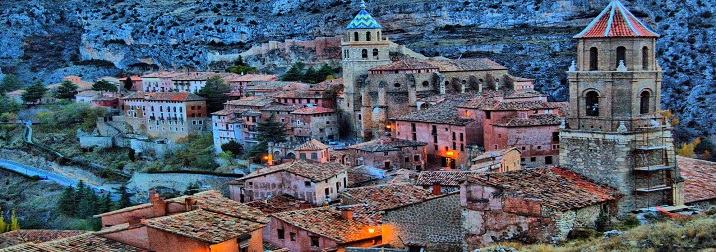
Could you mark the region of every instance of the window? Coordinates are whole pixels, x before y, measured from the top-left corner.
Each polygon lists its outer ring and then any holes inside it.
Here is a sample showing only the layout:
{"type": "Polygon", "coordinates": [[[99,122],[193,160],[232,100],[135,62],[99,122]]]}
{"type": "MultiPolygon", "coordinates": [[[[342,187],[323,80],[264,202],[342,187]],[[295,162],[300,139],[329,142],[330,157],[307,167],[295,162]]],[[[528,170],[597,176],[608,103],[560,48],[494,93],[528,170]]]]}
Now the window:
{"type": "Polygon", "coordinates": [[[406,163],[410,162],[410,158],[409,157],[405,157],[404,160],[405,164],[406,163]]]}
{"type": "Polygon", "coordinates": [[[413,141],[417,141],[417,136],[415,132],[413,132],[412,135],[412,139],[413,141]]]}
{"type": "Polygon", "coordinates": [[[384,152],[384,156],[388,156],[388,152],[384,152]]]}
{"type": "Polygon", "coordinates": [[[599,116],[599,96],[597,92],[595,91],[588,91],[585,97],[586,101],[586,115],[589,116],[599,116]]]}
{"type": "Polygon", "coordinates": [[[387,161],[385,162],[384,163],[384,168],[386,169],[390,169],[390,163],[391,162],[387,161]]]}
{"type": "Polygon", "coordinates": [[[559,132],[552,132],[552,141],[554,142],[558,142],[559,140],[559,132]]]}
{"type": "Polygon", "coordinates": [[[354,41],[359,41],[359,36],[358,32],[354,32],[354,41]]]}
{"type": "Polygon", "coordinates": [[[416,127],[415,123],[411,123],[411,129],[413,132],[416,131],[416,127]]]}
{"type": "Polygon", "coordinates": [[[300,159],[304,159],[305,161],[306,157],[306,153],[300,153],[299,156],[300,159]]]}
{"type": "Polygon", "coordinates": [[[486,120],[487,119],[491,119],[491,111],[485,111],[486,120]]]}
{"type": "Polygon", "coordinates": [[[317,158],[317,153],[311,153],[311,159],[316,160],[317,158]]]}
{"type": "Polygon", "coordinates": [[[650,94],[648,91],[644,91],[641,93],[640,104],[640,114],[645,114],[649,113],[650,94]]]}
{"type": "Polygon", "coordinates": [[[648,70],[649,64],[649,50],[646,46],[642,48],[642,69],[644,70],[648,70]]]}
{"type": "Polygon", "coordinates": [[[546,156],[545,159],[545,164],[553,164],[553,161],[552,156],[546,156]]]}
{"type": "Polygon", "coordinates": [[[427,87],[429,86],[429,82],[427,81],[423,81],[422,84],[422,86],[427,87]]]}
{"type": "Polygon", "coordinates": [[[420,155],[414,155],[414,161],[420,161],[420,155]]]}
{"type": "Polygon", "coordinates": [[[452,140],[455,141],[456,139],[456,133],[454,132],[452,132],[452,140]]]}
{"type": "Polygon", "coordinates": [[[361,54],[363,59],[367,59],[368,58],[368,54],[367,49],[362,49],[362,50],[361,54]]]}
{"type": "Polygon", "coordinates": [[[541,146],[537,146],[537,149],[540,150],[541,150],[541,146]]]}
{"type": "Polygon", "coordinates": [[[291,242],[292,241],[296,241],[296,233],[292,232],[289,233],[290,237],[291,242]]]}
{"type": "Polygon", "coordinates": [[[366,32],[366,41],[371,41],[371,34],[368,30],[368,32],[366,32]]]}
{"type": "Polygon", "coordinates": [[[465,116],[468,117],[470,116],[470,111],[469,110],[465,110],[465,116]]]}
{"type": "Polygon", "coordinates": [[[394,87],[398,88],[402,85],[399,83],[394,83],[394,85],[393,83],[394,87]]]}
{"type": "Polygon", "coordinates": [[[311,236],[310,239],[312,248],[313,247],[319,247],[319,237],[315,236],[311,236]]]}
{"type": "Polygon", "coordinates": [[[278,239],[285,239],[285,236],[284,229],[277,229],[278,239]]]}
{"type": "Polygon", "coordinates": [[[379,59],[379,53],[378,49],[373,49],[372,53],[374,58],[377,59],[379,59]]]}
{"type": "Polygon", "coordinates": [[[592,71],[597,70],[598,68],[598,49],[595,47],[591,47],[590,50],[589,55],[590,53],[589,62],[589,70],[592,71]]]}
{"type": "Polygon", "coordinates": [[[616,55],[616,66],[618,67],[620,63],[620,62],[624,61],[626,65],[625,59],[626,55],[626,48],[622,46],[620,46],[617,48],[616,55]]]}
{"type": "Polygon", "coordinates": [[[460,133],[459,136],[459,140],[462,141],[463,141],[464,137],[463,139],[463,133],[460,133]]]}
{"type": "Polygon", "coordinates": [[[434,150],[437,151],[438,151],[438,145],[434,145],[434,150]]]}
{"type": "Polygon", "coordinates": [[[530,161],[532,162],[536,162],[536,157],[530,157],[530,161]]]}

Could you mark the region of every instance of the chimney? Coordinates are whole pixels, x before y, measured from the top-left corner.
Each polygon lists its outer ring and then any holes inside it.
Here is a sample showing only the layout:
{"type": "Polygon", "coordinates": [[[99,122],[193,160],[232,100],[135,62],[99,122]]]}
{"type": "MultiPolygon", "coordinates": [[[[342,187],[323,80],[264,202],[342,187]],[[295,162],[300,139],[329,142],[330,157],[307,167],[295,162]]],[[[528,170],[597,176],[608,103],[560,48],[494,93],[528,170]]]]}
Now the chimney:
{"type": "Polygon", "coordinates": [[[130,216],[128,222],[128,223],[130,226],[137,225],[141,223],[141,219],[143,219],[139,216],[130,216]]]}
{"type": "Polygon", "coordinates": [[[153,210],[154,217],[165,216],[167,213],[167,204],[154,190],[150,190],[150,202],[152,206],[153,210]]]}
{"type": "Polygon", "coordinates": [[[436,195],[441,195],[441,188],[440,184],[437,183],[433,183],[432,188],[432,194],[438,196],[436,195]]]}
{"type": "Polygon", "coordinates": [[[353,210],[348,208],[344,208],[342,209],[341,210],[341,217],[346,220],[353,220],[353,210]]]}
{"type": "Polygon", "coordinates": [[[197,202],[196,198],[188,197],[185,199],[185,209],[187,212],[190,211],[194,210],[194,206],[196,206],[197,202]]]}

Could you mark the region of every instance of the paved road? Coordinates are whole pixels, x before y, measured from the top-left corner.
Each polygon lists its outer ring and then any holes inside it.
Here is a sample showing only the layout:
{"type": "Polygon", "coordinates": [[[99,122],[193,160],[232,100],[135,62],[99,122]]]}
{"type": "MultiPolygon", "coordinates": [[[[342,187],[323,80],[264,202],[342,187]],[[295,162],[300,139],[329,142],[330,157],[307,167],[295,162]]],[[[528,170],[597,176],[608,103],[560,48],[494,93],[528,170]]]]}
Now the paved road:
{"type": "MultiPolygon", "coordinates": [[[[32,167],[9,160],[5,159],[0,159],[0,166],[14,171],[20,173],[25,174],[29,176],[34,176],[36,175],[42,178],[47,178],[47,180],[52,181],[64,186],[76,186],[79,181],[75,179],[64,176],[59,174],[36,168],[32,167]]],[[[85,184],[96,191],[104,190],[105,191],[111,191],[112,193],[111,199],[117,201],[121,196],[114,190],[115,189],[85,184]]]]}

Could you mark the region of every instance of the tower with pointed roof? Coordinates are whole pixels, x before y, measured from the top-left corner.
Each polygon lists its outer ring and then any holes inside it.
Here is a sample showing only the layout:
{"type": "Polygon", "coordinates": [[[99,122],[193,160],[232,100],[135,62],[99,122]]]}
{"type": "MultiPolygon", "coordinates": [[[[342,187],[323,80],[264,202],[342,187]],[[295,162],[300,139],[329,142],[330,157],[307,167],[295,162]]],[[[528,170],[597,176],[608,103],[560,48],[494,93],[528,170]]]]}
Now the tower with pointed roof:
{"type": "Polygon", "coordinates": [[[637,18],[620,1],[612,1],[585,29],[574,37],[577,41],[577,59],[567,72],[570,86],[570,113],[560,132],[560,164],[597,181],[618,188],[625,195],[617,207],[620,215],[639,208],[665,205],[683,205],[681,182],[676,163],[671,127],[660,115],[660,92],[663,72],[655,59],[655,43],[659,35],[637,18]]]}
{"type": "Polygon", "coordinates": [[[379,66],[385,65],[390,63],[389,52],[389,43],[382,33],[382,27],[366,10],[365,2],[361,0],[361,9],[354,19],[350,22],[346,28],[346,33],[341,42],[342,49],[344,90],[344,98],[343,103],[339,105],[350,117],[357,137],[362,138],[364,137],[362,110],[362,99],[360,89],[361,85],[368,85],[365,83],[368,73],[368,69],[379,66]]]}

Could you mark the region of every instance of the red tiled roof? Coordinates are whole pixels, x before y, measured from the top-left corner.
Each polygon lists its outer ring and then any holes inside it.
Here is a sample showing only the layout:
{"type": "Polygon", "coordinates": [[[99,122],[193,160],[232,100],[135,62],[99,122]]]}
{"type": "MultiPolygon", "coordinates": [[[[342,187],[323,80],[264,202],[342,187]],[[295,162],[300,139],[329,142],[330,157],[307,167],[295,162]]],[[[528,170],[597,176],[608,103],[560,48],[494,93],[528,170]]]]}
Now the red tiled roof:
{"type": "Polygon", "coordinates": [[[225,103],[226,104],[236,106],[258,107],[263,107],[271,104],[274,102],[273,98],[269,97],[261,96],[252,96],[248,97],[242,98],[238,100],[232,100],[225,103]]]}
{"type": "Polygon", "coordinates": [[[334,111],[333,109],[329,108],[320,107],[314,106],[307,106],[309,107],[304,107],[291,112],[293,114],[314,114],[329,113],[333,113],[334,111]]]}
{"type": "Polygon", "coordinates": [[[258,209],[266,214],[271,214],[281,212],[298,210],[312,207],[311,205],[305,201],[295,199],[295,198],[289,195],[280,195],[278,196],[273,196],[265,200],[255,201],[249,202],[245,204],[249,206],[258,209]]]}
{"type": "Polygon", "coordinates": [[[298,90],[287,90],[289,91],[284,91],[276,93],[276,94],[272,96],[275,98],[323,98],[323,95],[319,93],[319,94],[314,93],[316,92],[310,92],[298,90]]]}
{"type": "MultiPolygon", "coordinates": [[[[130,76],[132,77],[128,77],[133,81],[140,81],[142,80],[141,77],[137,76],[130,76]]],[[[125,78],[120,78],[119,81],[126,81],[127,77],[123,77],[125,78]]]]}
{"type": "Polygon", "coordinates": [[[295,151],[311,151],[328,149],[329,147],[317,140],[313,139],[310,140],[294,148],[295,151]]]}
{"type": "Polygon", "coordinates": [[[277,105],[276,105],[268,105],[260,109],[262,111],[276,111],[291,112],[299,108],[298,106],[277,105]]]}
{"type": "Polygon", "coordinates": [[[380,226],[371,226],[354,219],[344,219],[339,211],[328,207],[321,207],[308,209],[277,213],[269,216],[276,218],[294,226],[322,236],[335,241],[339,244],[341,244],[373,238],[381,235],[380,226]],[[368,228],[373,228],[374,232],[369,234],[368,228]]]}
{"type": "Polygon", "coordinates": [[[574,36],[574,38],[589,38],[612,37],[660,37],[657,33],[654,32],[638,19],[620,2],[615,0],[610,3],[582,32],[574,36]]]}
{"type": "Polygon", "coordinates": [[[382,185],[370,186],[354,188],[347,188],[340,194],[343,196],[349,197],[360,202],[366,203],[377,206],[380,210],[396,207],[402,205],[425,200],[431,196],[431,193],[428,191],[410,184],[386,184],[382,185]]]}
{"type": "Polygon", "coordinates": [[[520,118],[516,116],[510,117],[493,123],[491,124],[495,126],[508,127],[521,127],[534,126],[557,125],[561,125],[563,118],[563,116],[555,114],[540,114],[538,115],[530,115],[526,118],[520,118]]]}
{"type": "Polygon", "coordinates": [[[489,103],[491,102],[485,103],[484,107],[481,108],[484,110],[494,110],[492,111],[501,110],[523,110],[546,109],[552,109],[560,107],[556,104],[539,100],[537,101],[513,101],[505,102],[489,103]]]}
{"type": "Polygon", "coordinates": [[[423,147],[428,143],[408,140],[391,137],[382,137],[377,139],[366,142],[360,143],[346,147],[349,149],[356,149],[371,152],[398,151],[399,151],[404,147],[423,147]]]}
{"type": "Polygon", "coordinates": [[[507,68],[489,59],[485,58],[476,58],[472,59],[468,59],[434,60],[427,60],[426,62],[439,68],[439,72],[464,71],[474,71],[497,70],[507,70],[507,68]]]}
{"type": "Polygon", "coordinates": [[[337,163],[332,162],[320,163],[315,161],[302,159],[291,161],[291,162],[273,166],[253,172],[247,176],[237,179],[240,180],[245,180],[277,172],[286,171],[315,181],[319,181],[327,179],[347,170],[347,166],[337,163]]]}
{"type": "Polygon", "coordinates": [[[183,213],[145,220],[145,224],[149,227],[154,228],[167,232],[191,238],[197,240],[212,244],[217,244],[252,232],[265,226],[265,224],[204,210],[200,209],[183,213]]]}
{"type": "Polygon", "coordinates": [[[384,71],[405,70],[431,69],[437,70],[437,67],[426,62],[413,58],[409,58],[401,60],[386,65],[375,67],[368,70],[370,71],[384,71]]]}
{"type": "Polygon", "coordinates": [[[324,91],[329,90],[335,87],[337,87],[343,84],[343,79],[342,77],[337,79],[326,80],[315,85],[309,88],[309,91],[324,91]]]}
{"type": "Polygon", "coordinates": [[[707,200],[716,199],[716,162],[713,162],[677,156],[677,163],[681,176],[685,179],[684,184],[684,197],[685,203],[692,203],[707,200]]]}
{"type": "Polygon", "coordinates": [[[122,98],[123,100],[136,99],[140,99],[150,101],[185,101],[183,102],[190,101],[205,101],[206,99],[202,97],[192,93],[186,92],[147,92],[149,93],[141,92],[136,92],[126,97],[122,98]]]}
{"type": "Polygon", "coordinates": [[[430,186],[436,184],[443,186],[452,186],[456,187],[460,185],[460,182],[464,180],[468,175],[473,174],[478,174],[474,171],[421,171],[415,185],[424,186],[430,186]]]}
{"type": "Polygon", "coordinates": [[[540,200],[544,206],[554,208],[560,211],[564,211],[574,209],[578,209],[604,202],[614,200],[621,195],[616,189],[603,185],[598,184],[592,180],[574,172],[560,167],[544,167],[540,168],[520,170],[497,173],[477,174],[468,176],[467,183],[478,183],[502,189],[508,195],[515,197],[528,198],[540,200]]]}
{"type": "Polygon", "coordinates": [[[124,252],[143,251],[145,250],[129,245],[125,244],[99,236],[93,233],[88,233],[66,238],[39,244],[62,252],[87,252],[91,251],[104,252],[124,252]]]}
{"type": "Polygon", "coordinates": [[[87,232],[80,230],[48,230],[40,229],[36,230],[32,229],[22,229],[8,232],[0,234],[0,248],[4,248],[29,242],[38,243],[50,241],[65,238],[82,234],[87,232]]]}
{"type": "Polygon", "coordinates": [[[22,244],[10,247],[4,249],[0,249],[0,252],[64,252],[60,250],[59,250],[46,246],[42,244],[27,243],[23,243],[25,244],[22,244]]]}
{"type": "Polygon", "coordinates": [[[473,94],[461,94],[459,95],[452,95],[446,96],[445,100],[428,108],[392,118],[392,120],[401,121],[424,122],[430,123],[445,124],[463,126],[475,121],[472,119],[458,117],[457,106],[466,102],[475,95],[473,94]]]}

